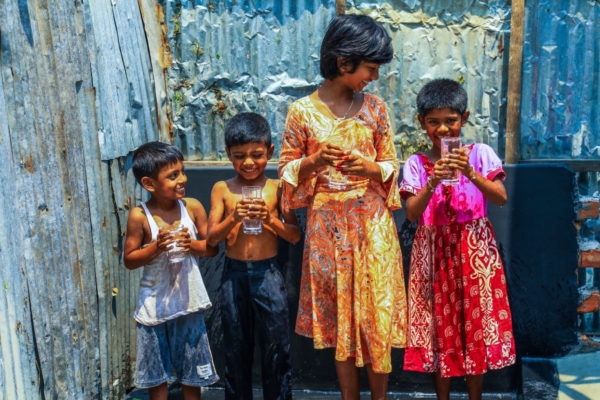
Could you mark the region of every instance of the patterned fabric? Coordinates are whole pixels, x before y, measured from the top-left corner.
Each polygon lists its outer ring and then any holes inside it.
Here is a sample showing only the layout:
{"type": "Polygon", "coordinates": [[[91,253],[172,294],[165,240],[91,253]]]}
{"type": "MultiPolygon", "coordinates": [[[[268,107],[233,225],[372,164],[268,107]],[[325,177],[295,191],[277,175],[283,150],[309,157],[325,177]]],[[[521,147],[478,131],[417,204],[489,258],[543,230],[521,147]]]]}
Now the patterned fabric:
{"type": "Polygon", "coordinates": [[[314,348],[336,347],[335,358],[341,361],[354,356],[358,367],[371,362],[374,371],[385,374],[391,371],[391,347],[404,347],[406,340],[406,301],[399,243],[391,209],[401,207],[397,188],[398,164],[392,138],[389,132],[389,121],[384,103],[375,96],[366,95],[361,111],[352,118],[338,124],[319,113],[309,98],[300,99],[290,107],[287,120],[280,160],[280,172],[283,188],[282,204],[287,208],[309,207],[306,232],[299,309],[296,327],[297,334],[314,338],[314,348]],[[391,177],[386,184],[350,176],[347,191],[335,191],[327,186],[328,170],[323,169],[302,182],[298,182],[298,172],[302,156],[315,153],[323,143],[337,135],[353,143],[354,149],[366,158],[379,163],[384,178],[391,177]]]}
{"type": "MultiPolygon", "coordinates": [[[[485,196],[475,194],[467,185],[475,187],[473,183],[463,178],[458,186],[438,186],[417,229],[412,250],[409,283],[409,329],[404,368],[408,370],[427,372],[440,371],[443,377],[484,374],[488,369],[498,369],[514,364],[516,359],[510,309],[506,288],[506,280],[493,229],[485,214],[480,216],[481,210],[487,212],[485,196]],[[463,221],[470,212],[477,217],[463,221]],[[457,193],[464,197],[457,201],[457,193]]],[[[433,171],[433,165],[423,153],[411,157],[411,166],[405,169],[401,195],[420,191],[433,171]]],[[[483,154],[493,160],[489,162],[478,157],[472,164],[479,173],[490,178],[505,174],[488,152],[478,152],[480,145],[476,145],[471,148],[471,154],[483,154]]]]}
{"type": "MultiPolygon", "coordinates": [[[[452,187],[453,193],[449,200],[449,205],[453,211],[457,222],[465,222],[487,216],[487,200],[480,190],[465,176],[460,173],[460,184],[452,187]]],[[[492,148],[484,144],[473,144],[465,146],[469,151],[469,161],[476,171],[491,180],[499,176],[502,180],[506,177],[502,167],[501,160],[497,157],[492,148]]],[[[416,195],[426,184],[430,172],[425,166],[430,162],[422,153],[410,156],[403,168],[403,179],[400,191],[403,198],[409,193],[416,195]]],[[[446,196],[443,191],[448,187],[439,184],[431,199],[427,208],[419,221],[419,225],[444,225],[450,222],[444,210],[446,206],[446,196]]]]}
{"type": "Polygon", "coordinates": [[[279,169],[280,178],[284,181],[282,203],[285,210],[310,206],[317,208],[331,200],[343,201],[362,196],[368,189],[375,192],[385,199],[388,207],[393,210],[401,208],[400,196],[396,187],[399,173],[399,164],[390,130],[389,117],[384,103],[376,96],[365,94],[362,108],[354,117],[338,122],[320,113],[309,98],[305,97],[293,103],[288,110],[285,131],[282,140],[279,169]],[[325,167],[313,174],[302,182],[297,179],[303,156],[307,156],[317,152],[324,143],[338,143],[367,159],[378,163],[382,171],[384,184],[357,176],[349,176],[346,190],[341,191],[328,187],[329,167],[325,167]],[[394,176],[388,181],[390,175],[394,176]]]}

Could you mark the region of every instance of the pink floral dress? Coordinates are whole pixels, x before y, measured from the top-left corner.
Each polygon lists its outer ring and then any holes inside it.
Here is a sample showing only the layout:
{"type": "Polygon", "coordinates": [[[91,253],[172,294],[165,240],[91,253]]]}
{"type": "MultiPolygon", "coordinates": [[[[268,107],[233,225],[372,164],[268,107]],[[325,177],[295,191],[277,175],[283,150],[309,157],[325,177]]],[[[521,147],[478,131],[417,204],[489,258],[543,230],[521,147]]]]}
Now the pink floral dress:
{"type": "MultiPolygon", "coordinates": [[[[487,217],[487,199],[467,177],[461,175],[459,184],[455,186],[438,185],[426,209],[420,219],[412,248],[408,294],[409,326],[404,369],[422,372],[441,372],[442,377],[484,374],[489,369],[499,369],[515,363],[516,359],[510,309],[506,288],[506,280],[493,229],[487,217]]],[[[427,183],[428,177],[433,174],[433,164],[423,153],[410,156],[404,168],[400,192],[403,199],[410,193],[416,195],[427,183]]],[[[477,172],[491,180],[505,177],[500,160],[491,148],[484,144],[468,145],[470,162],[477,172]]]]}

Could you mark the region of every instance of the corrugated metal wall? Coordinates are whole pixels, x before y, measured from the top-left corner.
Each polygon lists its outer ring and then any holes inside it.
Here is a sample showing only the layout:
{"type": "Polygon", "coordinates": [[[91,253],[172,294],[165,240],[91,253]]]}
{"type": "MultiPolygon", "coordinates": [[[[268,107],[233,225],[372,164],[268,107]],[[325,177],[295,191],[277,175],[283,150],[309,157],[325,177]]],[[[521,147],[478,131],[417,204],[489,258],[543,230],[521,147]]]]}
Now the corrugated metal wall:
{"type": "MultiPolygon", "coordinates": [[[[164,5],[169,29],[168,35],[174,62],[168,76],[168,85],[173,103],[173,121],[175,140],[189,160],[224,160],[223,124],[230,116],[242,111],[254,111],[265,115],[271,123],[277,152],[288,106],[294,100],[315,90],[321,80],[318,67],[320,42],[328,23],[334,14],[335,1],[265,1],[161,0],[164,5]]],[[[499,140],[505,121],[504,111],[507,82],[505,47],[510,22],[509,1],[443,1],[397,1],[347,1],[348,12],[369,14],[384,24],[393,38],[395,53],[394,61],[382,67],[379,81],[365,89],[381,96],[390,108],[399,156],[406,158],[417,149],[427,145],[428,140],[416,125],[415,97],[421,86],[434,77],[445,76],[464,81],[470,98],[471,120],[465,131],[468,140],[485,142],[502,151],[503,146],[499,140]]]]}
{"type": "Polygon", "coordinates": [[[132,384],[132,360],[135,354],[135,330],[131,316],[135,306],[139,272],[129,272],[122,265],[120,252],[128,210],[142,195],[129,172],[129,153],[139,144],[155,139],[169,140],[170,130],[163,67],[169,66],[168,49],[164,42],[161,8],[152,1],[114,1],[2,0],[0,4],[0,163],[4,176],[0,199],[0,285],[0,399],[119,399],[132,384]]]}
{"type": "Polygon", "coordinates": [[[595,1],[544,0],[526,2],[523,66],[522,115],[521,125],[523,158],[598,158],[600,154],[600,43],[600,3],[595,1]]]}

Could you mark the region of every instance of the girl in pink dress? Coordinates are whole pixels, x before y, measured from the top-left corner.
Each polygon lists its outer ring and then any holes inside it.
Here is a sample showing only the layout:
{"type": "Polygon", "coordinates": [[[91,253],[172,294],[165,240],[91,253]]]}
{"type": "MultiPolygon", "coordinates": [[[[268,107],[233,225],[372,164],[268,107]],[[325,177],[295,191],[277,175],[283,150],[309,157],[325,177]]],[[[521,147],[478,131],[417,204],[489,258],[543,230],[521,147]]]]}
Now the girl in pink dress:
{"type": "Polygon", "coordinates": [[[458,137],[469,116],[466,92],[458,82],[446,79],[439,79],[430,82],[422,88],[417,97],[418,120],[434,145],[428,152],[413,154],[405,164],[400,192],[406,203],[406,215],[409,220],[419,222],[412,248],[408,294],[409,326],[404,369],[432,373],[438,399],[449,400],[450,376],[465,376],[470,400],[481,399],[483,375],[488,369],[498,369],[513,364],[516,359],[511,317],[506,288],[506,280],[493,229],[487,217],[487,200],[501,206],[508,200],[503,182],[505,176],[501,161],[490,147],[484,144],[472,144],[455,151],[445,159],[441,159],[441,137],[458,137]],[[460,179],[456,186],[440,184],[450,170],[458,170],[460,179]]]}

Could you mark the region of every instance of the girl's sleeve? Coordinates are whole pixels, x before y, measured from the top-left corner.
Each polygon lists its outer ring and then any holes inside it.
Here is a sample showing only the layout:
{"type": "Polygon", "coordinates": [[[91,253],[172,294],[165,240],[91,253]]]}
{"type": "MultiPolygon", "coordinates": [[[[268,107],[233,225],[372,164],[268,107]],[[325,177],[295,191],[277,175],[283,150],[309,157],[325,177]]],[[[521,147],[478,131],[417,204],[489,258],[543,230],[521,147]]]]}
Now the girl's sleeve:
{"type": "Polygon", "coordinates": [[[400,188],[400,195],[402,199],[406,199],[408,194],[416,195],[422,190],[423,186],[421,182],[420,175],[420,168],[417,155],[413,155],[408,158],[405,164],[402,171],[403,175],[403,179],[400,188]]]}
{"type": "Polygon", "coordinates": [[[313,172],[308,178],[301,182],[298,182],[300,167],[303,158],[306,154],[307,140],[306,129],[303,116],[296,104],[292,104],[289,108],[284,131],[282,138],[282,147],[280,155],[278,171],[281,182],[282,191],[281,200],[282,209],[287,212],[291,209],[307,207],[309,204],[309,199],[313,196],[317,178],[317,172],[313,172]]]}
{"type": "Polygon", "coordinates": [[[473,162],[473,165],[476,171],[477,171],[491,181],[497,178],[504,180],[506,175],[502,167],[502,162],[491,147],[485,144],[476,144],[477,156],[473,162]]]}
{"type": "Polygon", "coordinates": [[[375,142],[375,147],[377,155],[375,161],[380,167],[383,183],[380,183],[372,181],[371,185],[380,185],[384,190],[386,197],[386,203],[389,208],[393,210],[401,208],[400,197],[398,191],[398,182],[400,166],[393,140],[389,116],[385,104],[381,101],[381,105],[378,109],[379,114],[377,117],[377,130],[374,136],[375,142]]]}

